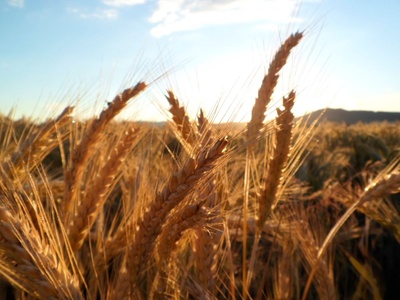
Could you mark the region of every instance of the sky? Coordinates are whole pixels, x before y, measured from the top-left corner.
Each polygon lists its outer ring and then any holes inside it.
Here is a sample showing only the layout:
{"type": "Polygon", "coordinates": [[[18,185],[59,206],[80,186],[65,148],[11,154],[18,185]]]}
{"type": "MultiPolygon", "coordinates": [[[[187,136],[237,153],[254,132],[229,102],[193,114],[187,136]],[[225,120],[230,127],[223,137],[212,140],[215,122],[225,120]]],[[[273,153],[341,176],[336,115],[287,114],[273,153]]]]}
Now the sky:
{"type": "Polygon", "coordinates": [[[149,89],[140,97],[132,101],[122,116],[138,120],[161,121],[165,119],[167,103],[164,97],[167,89],[172,89],[193,118],[201,107],[211,119],[217,121],[248,121],[261,81],[276,50],[291,33],[304,30],[305,37],[294,51],[282,72],[269,115],[281,104],[280,99],[294,89],[298,93],[294,110],[297,115],[327,107],[351,110],[400,111],[400,0],[377,1],[345,0],[91,0],[84,1],[18,0],[0,0],[0,113],[7,114],[13,111],[16,117],[43,118],[56,115],[67,105],[76,105],[77,116],[91,116],[102,110],[117,93],[141,80],[149,82],[149,89]]]}

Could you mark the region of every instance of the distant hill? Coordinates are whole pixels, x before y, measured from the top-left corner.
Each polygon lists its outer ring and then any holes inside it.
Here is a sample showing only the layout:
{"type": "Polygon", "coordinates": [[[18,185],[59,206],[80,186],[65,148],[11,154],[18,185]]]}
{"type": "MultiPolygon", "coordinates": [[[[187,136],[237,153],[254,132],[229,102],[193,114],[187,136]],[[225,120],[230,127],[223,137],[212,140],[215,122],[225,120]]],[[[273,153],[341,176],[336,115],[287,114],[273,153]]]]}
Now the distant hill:
{"type": "Polygon", "coordinates": [[[400,121],[400,113],[394,112],[384,112],[362,111],[349,111],[341,109],[328,109],[324,110],[318,110],[304,116],[310,118],[308,123],[311,123],[320,117],[321,113],[324,113],[320,121],[338,122],[341,123],[343,122],[349,125],[354,124],[360,122],[367,123],[387,121],[388,122],[395,122],[400,121]]]}

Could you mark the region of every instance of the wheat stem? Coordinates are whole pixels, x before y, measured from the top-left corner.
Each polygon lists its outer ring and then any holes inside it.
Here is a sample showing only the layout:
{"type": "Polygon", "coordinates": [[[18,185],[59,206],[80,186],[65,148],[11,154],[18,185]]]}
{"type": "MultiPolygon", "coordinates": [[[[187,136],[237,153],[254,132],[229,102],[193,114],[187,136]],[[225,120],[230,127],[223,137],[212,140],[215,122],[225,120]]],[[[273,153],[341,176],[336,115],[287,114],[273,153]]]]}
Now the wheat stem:
{"type": "Polygon", "coordinates": [[[120,94],[118,94],[105,110],[100,114],[99,118],[95,119],[88,130],[85,133],[84,137],[76,147],[71,155],[72,156],[70,168],[66,171],[65,180],[64,205],[65,222],[68,223],[71,211],[74,205],[77,204],[79,197],[74,197],[80,189],[79,187],[85,166],[90,156],[94,152],[94,147],[101,137],[106,126],[121,110],[125,108],[129,100],[139,95],[146,88],[146,84],[143,82],[139,82],[133,87],[126,89],[120,94]]]}
{"type": "Polygon", "coordinates": [[[127,155],[137,141],[138,133],[138,129],[130,128],[124,132],[122,139],[112,151],[106,163],[100,171],[91,187],[87,189],[85,197],[78,206],[76,211],[68,225],[67,229],[68,237],[72,249],[76,251],[81,247],[104,204],[117,175],[122,167],[127,155]]]}
{"type": "Polygon", "coordinates": [[[268,105],[271,100],[272,95],[279,78],[279,72],[286,63],[292,49],[299,43],[303,36],[303,32],[297,32],[297,33],[290,35],[277,52],[269,66],[267,74],[263,79],[262,84],[258,92],[258,96],[252,109],[252,114],[250,122],[247,125],[247,139],[248,147],[252,147],[258,137],[263,124],[268,105]]]}

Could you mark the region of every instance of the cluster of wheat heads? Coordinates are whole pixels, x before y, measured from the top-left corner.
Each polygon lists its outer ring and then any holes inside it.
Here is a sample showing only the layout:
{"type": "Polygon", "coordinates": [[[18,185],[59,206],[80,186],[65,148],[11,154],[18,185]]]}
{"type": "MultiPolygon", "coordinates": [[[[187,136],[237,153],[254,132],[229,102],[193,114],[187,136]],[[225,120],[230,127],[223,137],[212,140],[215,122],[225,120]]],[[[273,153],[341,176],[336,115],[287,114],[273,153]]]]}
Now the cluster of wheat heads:
{"type": "Polygon", "coordinates": [[[385,197],[400,190],[400,177],[396,161],[358,186],[341,184],[330,197],[348,208],[347,212],[329,215],[324,206],[307,200],[313,199],[306,182],[301,182],[294,176],[301,165],[307,144],[314,132],[295,120],[291,111],[297,95],[293,90],[282,98],[282,109],[278,109],[276,119],[268,122],[264,119],[282,68],[293,50],[304,36],[300,31],[288,37],[276,53],[263,80],[247,127],[232,134],[233,126],[215,127],[202,111],[194,121],[172,91],[166,92],[172,117],[166,130],[143,126],[133,122],[118,122],[113,119],[129,102],[147,89],[146,83],[140,82],[119,94],[99,116],[88,122],[73,122],[71,115],[74,107],[67,107],[59,116],[40,125],[26,125],[21,134],[16,125],[4,117],[1,126],[0,204],[0,269],[3,298],[30,299],[294,299],[304,298],[334,299],[343,295],[337,280],[338,266],[336,251],[341,249],[358,273],[359,283],[353,292],[357,295],[372,295],[378,300],[382,292],[368,264],[363,264],[344,247],[361,234],[353,214],[356,210],[383,224],[399,237],[399,217],[385,197]],[[173,133],[180,150],[168,146],[167,131],[173,133]],[[45,162],[55,150],[59,161],[45,162]]]}

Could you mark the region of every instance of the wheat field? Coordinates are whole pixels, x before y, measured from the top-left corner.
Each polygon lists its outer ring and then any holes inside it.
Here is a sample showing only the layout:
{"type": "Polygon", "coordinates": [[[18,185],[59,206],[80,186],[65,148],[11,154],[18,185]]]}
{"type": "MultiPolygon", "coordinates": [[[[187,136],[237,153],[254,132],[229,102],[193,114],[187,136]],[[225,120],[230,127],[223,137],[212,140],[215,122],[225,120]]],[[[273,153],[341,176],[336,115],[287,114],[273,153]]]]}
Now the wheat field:
{"type": "Polygon", "coordinates": [[[391,294],[385,282],[376,248],[382,250],[382,238],[389,236],[396,245],[400,239],[400,218],[393,195],[399,192],[400,182],[398,147],[399,127],[346,128],[335,125],[321,129],[303,119],[296,119],[292,113],[297,91],[288,91],[274,120],[266,121],[265,117],[282,69],[291,53],[301,41],[304,33],[298,32],[289,36],[278,49],[261,84],[253,108],[250,121],[243,127],[227,124],[216,126],[202,111],[193,119],[171,89],[166,92],[165,100],[169,105],[170,120],[164,128],[127,121],[116,121],[115,117],[131,102],[148,88],[147,82],[138,82],[115,97],[99,115],[87,121],[75,122],[72,116],[74,107],[68,107],[58,116],[39,124],[22,120],[18,121],[2,116],[0,126],[0,249],[1,299],[385,299],[391,294]]]}

